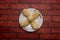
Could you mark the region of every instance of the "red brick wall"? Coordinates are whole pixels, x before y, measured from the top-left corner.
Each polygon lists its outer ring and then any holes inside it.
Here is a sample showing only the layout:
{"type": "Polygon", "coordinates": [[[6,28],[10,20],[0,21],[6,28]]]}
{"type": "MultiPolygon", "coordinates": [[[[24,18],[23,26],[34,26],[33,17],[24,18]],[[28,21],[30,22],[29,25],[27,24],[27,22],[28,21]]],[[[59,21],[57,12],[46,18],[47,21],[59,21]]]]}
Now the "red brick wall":
{"type": "Polygon", "coordinates": [[[55,40],[59,40],[60,38],[60,0],[0,0],[0,40],[52,40],[50,39],[55,40]],[[43,15],[44,21],[42,26],[38,31],[31,33],[26,32],[20,28],[19,23],[18,19],[19,21],[19,15],[22,11],[24,8],[29,8],[30,7],[35,8],[41,11],[42,15],[43,15]]]}

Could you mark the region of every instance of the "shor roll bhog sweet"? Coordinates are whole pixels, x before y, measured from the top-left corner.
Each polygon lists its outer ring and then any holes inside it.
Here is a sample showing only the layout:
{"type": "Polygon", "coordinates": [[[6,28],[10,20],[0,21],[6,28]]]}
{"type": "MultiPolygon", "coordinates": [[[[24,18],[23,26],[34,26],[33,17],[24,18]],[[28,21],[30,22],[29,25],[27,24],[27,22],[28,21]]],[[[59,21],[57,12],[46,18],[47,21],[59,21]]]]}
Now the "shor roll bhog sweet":
{"type": "Polygon", "coordinates": [[[32,16],[35,20],[39,15],[39,11],[37,9],[32,16]]]}
{"type": "Polygon", "coordinates": [[[24,27],[23,28],[27,26],[29,23],[29,21],[27,20],[23,21],[22,21],[20,25],[22,26],[20,27],[24,27]]]}
{"type": "Polygon", "coordinates": [[[30,15],[28,11],[26,10],[28,9],[24,9],[23,11],[23,15],[26,17],[29,17],[30,15]]]}
{"type": "Polygon", "coordinates": [[[31,24],[33,29],[35,30],[39,29],[38,24],[34,21],[32,21],[31,24]]]}

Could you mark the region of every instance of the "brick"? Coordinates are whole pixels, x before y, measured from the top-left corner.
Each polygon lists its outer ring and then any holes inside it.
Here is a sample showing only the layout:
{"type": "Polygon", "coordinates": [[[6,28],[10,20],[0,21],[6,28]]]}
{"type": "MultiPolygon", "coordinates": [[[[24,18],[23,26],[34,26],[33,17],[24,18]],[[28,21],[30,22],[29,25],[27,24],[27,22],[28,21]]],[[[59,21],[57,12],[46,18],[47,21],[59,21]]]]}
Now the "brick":
{"type": "Polygon", "coordinates": [[[21,0],[21,2],[26,3],[40,3],[40,0],[21,0]]]}
{"type": "Polygon", "coordinates": [[[17,33],[8,33],[8,38],[11,38],[9,39],[13,38],[15,38],[13,39],[17,38],[17,33]]]}
{"type": "Polygon", "coordinates": [[[54,6],[53,4],[53,9],[60,9],[60,5],[59,4],[55,4],[54,6]]]}
{"type": "Polygon", "coordinates": [[[40,34],[40,38],[43,39],[60,39],[60,34],[40,34]]]}
{"type": "Polygon", "coordinates": [[[41,3],[56,3],[56,0],[41,0],[41,3]]]}
{"type": "Polygon", "coordinates": [[[9,8],[9,5],[7,4],[0,4],[0,9],[4,9],[9,8]]]}
{"type": "MultiPolygon", "coordinates": [[[[17,40],[39,40],[37,39],[14,39],[17,40]]],[[[12,38],[12,40],[13,40],[13,39],[12,38]]]]}
{"type": "Polygon", "coordinates": [[[41,40],[39,39],[20,39],[23,40],[41,40]]]}
{"type": "Polygon", "coordinates": [[[6,38],[4,39],[7,39],[10,38],[8,39],[13,38],[17,38],[17,34],[15,33],[0,33],[0,38],[2,39],[6,38]]]}
{"type": "Polygon", "coordinates": [[[44,21],[51,21],[52,19],[52,17],[50,16],[43,16],[44,21]]]}
{"type": "Polygon", "coordinates": [[[5,26],[3,27],[7,27],[8,26],[8,22],[6,21],[0,21],[0,27],[5,26]]]}
{"type": "Polygon", "coordinates": [[[60,15],[60,10],[42,10],[42,14],[45,15],[60,15]]]}
{"type": "Polygon", "coordinates": [[[56,3],[60,3],[60,0],[56,0],[56,3]]]}
{"type": "Polygon", "coordinates": [[[19,27],[19,26],[18,22],[8,21],[0,21],[0,27],[3,27],[1,28],[6,27],[19,27]]]}
{"type": "Polygon", "coordinates": [[[60,28],[52,28],[52,33],[60,33],[60,28]]]}
{"type": "Polygon", "coordinates": [[[60,21],[60,16],[53,16],[53,21],[60,21]]]}
{"type": "Polygon", "coordinates": [[[42,27],[47,27],[47,23],[45,22],[43,22],[42,27]]]}
{"type": "Polygon", "coordinates": [[[60,26],[60,22],[52,22],[53,27],[59,28],[60,26]]]}
{"type": "Polygon", "coordinates": [[[36,32],[39,33],[52,33],[50,31],[52,30],[49,28],[41,28],[36,32]]]}
{"type": "Polygon", "coordinates": [[[1,39],[8,38],[8,33],[0,33],[0,39],[3,38],[1,39]]]}
{"type": "Polygon", "coordinates": [[[9,27],[8,32],[15,33],[13,32],[18,32],[18,28],[10,28],[9,27]]]}
{"type": "Polygon", "coordinates": [[[42,14],[45,15],[53,15],[52,10],[42,10],[42,14]]]}
{"type": "Polygon", "coordinates": [[[10,4],[10,7],[13,9],[18,9],[25,8],[29,8],[30,6],[30,4],[10,4]]]}
{"type": "Polygon", "coordinates": [[[34,33],[29,33],[23,34],[25,33],[21,34],[17,34],[19,35],[19,38],[24,39],[34,39],[39,38],[39,35],[34,33]]]}
{"type": "Polygon", "coordinates": [[[10,21],[8,22],[8,26],[13,27],[13,26],[18,27],[18,25],[19,27],[18,22],[14,22],[10,21]]]}
{"type": "Polygon", "coordinates": [[[18,0],[0,0],[0,3],[18,3],[18,0]]]}
{"type": "Polygon", "coordinates": [[[52,14],[55,15],[60,15],[60,10],[52,10],[52,14]]]}
{"type": "Polygon", "coordinates": [[[15,33],[13,32],[22,33],[27,33],[21,28],[10,28],[9,27],[8,32],[15,33]]]}
{"type": "Polygon", "coordinates": [[[15,15],[19,15],[19,14],[17,10],[11,10],[7,9],[9,10],[0,10],[0,14],[5,15],[3,14],[15,15]]]}
{"type": "Polygon", "coordinates": [[[2,21],[7,20],[7,15],[0,15],[0,20],[2,21]]]}
{"type": "Polygon", "coordinates": [[[18,21],[19,20],[19,16],[13,15],[9,15],[8,20],[11,21],[18,21]]]}
{"type": "MultiPolygon", "coordinates": [[[[20,40],[18,39],[8,39],[11,40],[20,40]]],[[[19,39],[22,40],[24,39],[19,39]]]]}
{"type": "Polygon", "coordinates": [[[7,39],[0,39],[1,40],[9,40],[7,39]]]}
{"type": "Polygon", "coordinates": [[[42,27],[43,27],[47,28],[52,27],[52,22],[50,21],[51,22],[47,21],[45,22],[44,20],[42,27]]]}
{"type": "Polygon", "coordinates": [[[3,32],[8,32],[7,29],[9,28],[0,28],[0,33],[3,32]]]}
{"type": "Polygon", "coordinates": [[[49,4],[32,4],[32,8],[43,9],[51,9],[51,5],[49,4]]]}
{"type": "Polygon", "coordinates": [[[19,33],[26,33],[26,31],[24,31],[19,25],[18,32],[19,33]]]}

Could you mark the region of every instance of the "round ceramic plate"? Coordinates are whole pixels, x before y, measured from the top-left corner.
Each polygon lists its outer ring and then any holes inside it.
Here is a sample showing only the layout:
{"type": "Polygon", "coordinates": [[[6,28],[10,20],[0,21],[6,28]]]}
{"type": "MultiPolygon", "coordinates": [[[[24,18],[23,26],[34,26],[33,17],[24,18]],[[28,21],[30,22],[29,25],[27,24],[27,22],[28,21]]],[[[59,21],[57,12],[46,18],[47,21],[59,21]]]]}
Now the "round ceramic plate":
{"type": "MultiPolygon", "coordinates": [[[[43,18],[41,12],[39,17],[38,15],[38,18],[35,20],[38,25],[39,28],[39,30],[43,22],[43,18]]],[[[33,29],[30,23],[29,25],[24,28],[21,27],[22,29],[28,32],[32,32],[37,31],[33,29]]],[[[21,14],[19,16],[19,24],[21,24],[21,22],[27,19],[23,14],[23,12],[21,12],[21,14]]],[[[27,11],[30,12],[30,16],[31,15],[35,12],[33,11],[38,9],[30,8],[27,8],[27,11]]],[[[39,11],[40,10],[38,10],[38,11],[39,11]]]]}

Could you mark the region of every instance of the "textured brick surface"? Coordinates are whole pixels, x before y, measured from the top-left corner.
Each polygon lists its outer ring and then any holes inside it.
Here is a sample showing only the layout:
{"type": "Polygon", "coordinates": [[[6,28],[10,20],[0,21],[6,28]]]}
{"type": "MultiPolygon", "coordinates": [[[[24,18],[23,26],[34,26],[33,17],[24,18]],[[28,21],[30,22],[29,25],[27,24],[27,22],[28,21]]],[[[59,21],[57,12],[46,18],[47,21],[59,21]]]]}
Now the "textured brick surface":
{"type": "Polygon", "coordinates": [[[9,5],[7,4],[0,4],[0,9],[3,8],[1,9],[5,9],[9,8],[9,5]]]}
{"type": "Polygon", "coordinates": [[[48,40],[46,39],[55,40],[53,39],[58,40],[60,39],[60,34],[42,34],[40,35],[41,39],[45,39],[48,40]]]}
{"type": "Polygon", "coordinates": [[[60,40],[60,0],[0,0],[0,40],[60,40]],[[39,12],[40,10],[43,16],[43,21],[44,19],[43,24],[40,29],[32,33],[27,32],[22,29],[19,24],[19,15],[22,11],[24,8],[35,8],[39,10],[39,12]]]}
{"type": "Polygon", "coordinates": [[[56,21],[60,21],[60,16],[53,16],[53,20],[56,21]]]}
{"type": "Polygon", "coordinates": [[[49,4],[32,4],[33,9],[34,8],[41,9],[51,9],[51,5],[49,4]]]}
{"type": "Polygon", "coordinates": [[[0,0],[0,3],[18,3],[18,0],[0,0]]]}
{"type": "Polygon", "coordinates": [[[4,15],[5,14],[14,15],[18,15],[18,13],[19,15],[18,10],[14,10],[8,9],[5,10],[5,9],[1,10],[0,9],[0,14],[4,15]]]}
{"type": "Polygon", "coordinates": [[[25,8],[29,8],[31,6],[28,4],[12,4],[9,6],[13,9],[18,9],[25,8]]]}
{"type": "Polygon", "coordinates": [[[41,0],[41,3],[56,3],[57,0],[41,0]]]}
{"type": "Polygon", "coordinates": [[[19,16],[14,16],[16,15],[12,16],[14,15],[9,15],[8,20],[14,21],[18,21],[19,16]]]}
{"type": "Polygon", "coordinates": [[[26,39],[24,38],[29,39],[38,39],[39,38],[39,34],[31,33],[27,33],[29,34],[20,34],[19,33],[18,38],[24,39],[22,38],[26,39]]]}
{"type": "Polygon", "coordinates": [[[40,0],[21,0],[22,3],[40,3],[42,1],[40,0]]]}
{"type": "Polygon", "coordinates": [[[59,4],[55,4],[54,6],[53,4],[53,9],[60,9],[60,5],[59,4]]]}
{"type": "Polygon", "coordinates": [[[43,16],[44,21],[51,21],[52,19],[52,17],[50,16],[43,16]]]}

